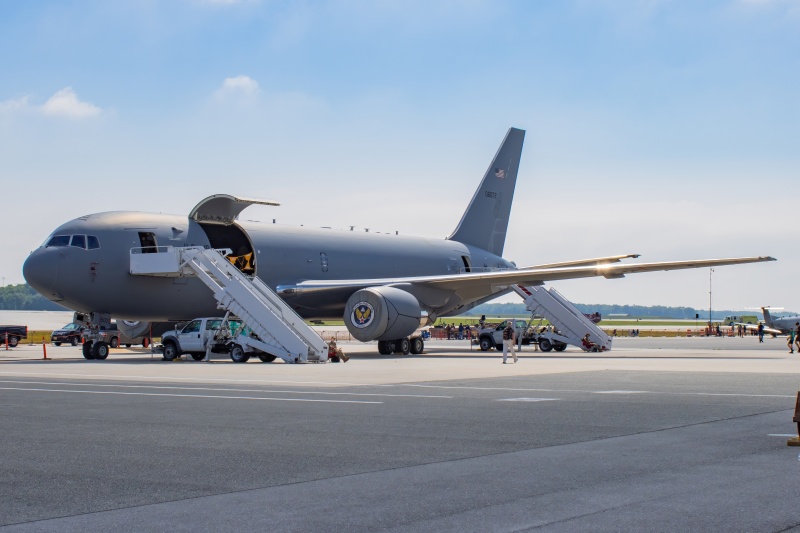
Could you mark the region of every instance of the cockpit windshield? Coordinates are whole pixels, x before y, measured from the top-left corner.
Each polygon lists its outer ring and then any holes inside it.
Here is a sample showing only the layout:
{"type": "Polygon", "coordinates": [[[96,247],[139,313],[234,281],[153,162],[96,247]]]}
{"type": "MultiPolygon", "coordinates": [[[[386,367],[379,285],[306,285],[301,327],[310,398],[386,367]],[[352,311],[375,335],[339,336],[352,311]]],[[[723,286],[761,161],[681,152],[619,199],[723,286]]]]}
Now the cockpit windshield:
{"type": "Polygon", "coordinates": [[[46,242],[45,247],[64,247],[69,246],[78,248],[91,250],[100,248],[99,240],[96,236],[88,235],[54,235],[46,242]]]}

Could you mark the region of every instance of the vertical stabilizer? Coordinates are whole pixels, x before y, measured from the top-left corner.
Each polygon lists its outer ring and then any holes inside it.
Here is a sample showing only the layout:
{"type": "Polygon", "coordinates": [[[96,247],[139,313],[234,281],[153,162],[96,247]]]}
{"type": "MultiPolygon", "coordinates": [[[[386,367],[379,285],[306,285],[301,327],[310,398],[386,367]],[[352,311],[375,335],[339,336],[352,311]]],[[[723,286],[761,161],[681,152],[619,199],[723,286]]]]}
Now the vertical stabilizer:
{"type": "Polygon", "coordinates": [[[504,140],[492,161],[461,220],[453,233],[447,239],[484,249],[496,255],[502,256],[525,133],[522,129],[510,128],[504,140]]]}
{"type": "Polygon", "coordinates": [[[763,313],[765,323],[767,327],[773,328],[775,327],[770,313],[767,307],[763,307],[761,308],[763,313]]]}

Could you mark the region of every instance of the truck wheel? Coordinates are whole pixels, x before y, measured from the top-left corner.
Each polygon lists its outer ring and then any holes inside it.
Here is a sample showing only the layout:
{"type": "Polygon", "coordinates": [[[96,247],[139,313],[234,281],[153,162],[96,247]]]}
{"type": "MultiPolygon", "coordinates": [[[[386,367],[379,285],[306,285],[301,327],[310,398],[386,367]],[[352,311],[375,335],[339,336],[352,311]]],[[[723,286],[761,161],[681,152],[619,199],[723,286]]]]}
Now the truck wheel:
{"type": "Polygon", "coordinates": [[[164,342],[163,358],[168,361],[172,361],[180,355],[178,351],[177,346],[174,342],[170,341],[164,342]]]}
{"type": "Polygon", "coordinates": [[[494,344],[490,338],[488,337],[481,337],[479,343],[480,349],[483,351],[487,351],[492,348],[494,344]]]}
{"type": "Polygon", "coordinates": [[[236,363],[245,363],[249,360],[250,356],[244,350],[240,345],[236,344],[232,348],[230,354],[231,359],[236,363]]]}
{"type": "Polygon", "coordinates": [[[270,363],[274,361],[275,361],[276,357],[275,355],[269,354],[258,354],[258,358],[263,362],[266,363],[270,363]]]}
{"type": "Polygon", "coordinates": [[[108,357],[109,353],[109,344],[105,342],[98,342],[93,345],[92,349],[92,353],[95,359],[100,360],[104,360],[108,357]]]}
{"type": "Polygon", "coordinates": [[[420,337],[414,337],[410,339],[410,350],[412,354],[422,354],[424,350],[424,340],[420,337]]]}
{"type": "Polygon", "coordinates": [[[388,345],[388,341],[382,340],[378,342],[378,348],[379,354],[384,355],[390,355],[392,352],[388,345]]]}
{"type": "Polygon", "coordinates": [[[191,353],[191,356],[194,361],[200,361],[204,359],[205,357],[205,353],[191,353]]]}
{"type": "Polygon", "coordinates": [[[19,342],[19,337],[15,336],[10,336],[8,339],[9,346],[13,348],[17,346],[19,342]]]}
{"type": "Polygon", "coordinates": [[[85,359],[90,360],[94,359],[94,356],[92,352],[92,347],[93,343],[91,341],[87,341],[83,343],[82,348],[82,352],[85,359]]]}
{"type": "Polygon", "coordinates": [[[119,346],[119,342],[118,337],[112,337],[110,344],[110,347],[114,349],[118,348],[119,346]]]}
{"type": "Polygon", "coordinates": [[[558,343],[554,345],[554,347],[555,351],[559,352],[563,352],[566,348],[568,346],[564,343],[558,343]]]}
{"type": "Polygon", "coordinates": [[[539,343],[539,345],[540,349],[544,352],[549,352],[553,349],[553,345],[549,339],[541,339],[539,343]]]}
{"type": "MultiPolygon", "coordinates": [[[[79,341],[80,340],[76,337],[72,337],[70,340],[70,343],[73,347],[78,345],[79,341]]],[[[59,346],[62,343],[58,343],[59,346]]]]}
{"type": "Polygon", "coordinates": [[[131,344],[127,343],[125,345],[126,348],[130,348],[131,346],[131,344]]]}
{"type": "Polygon", "coordinates": [[[54,342],[53,344],[56,346],[61,346],[62,343],[60,342],[54,342]]]}

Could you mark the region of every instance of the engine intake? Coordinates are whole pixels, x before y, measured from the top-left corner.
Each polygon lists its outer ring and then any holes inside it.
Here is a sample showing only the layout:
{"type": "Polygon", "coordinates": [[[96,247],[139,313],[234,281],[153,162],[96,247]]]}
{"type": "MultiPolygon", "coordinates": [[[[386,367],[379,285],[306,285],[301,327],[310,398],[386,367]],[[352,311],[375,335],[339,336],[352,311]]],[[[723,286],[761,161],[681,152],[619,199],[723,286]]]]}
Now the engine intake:
{"type": "Polygon", "coordinates": [[[375,340],[395,340],[409,336],[428,320],[427,315],[422,309],[417,298],[405,291],[392,287],[373,287],[356,291],[347,301],[343,318],[348,331],[358,340],[364,342],[375,340]]]}

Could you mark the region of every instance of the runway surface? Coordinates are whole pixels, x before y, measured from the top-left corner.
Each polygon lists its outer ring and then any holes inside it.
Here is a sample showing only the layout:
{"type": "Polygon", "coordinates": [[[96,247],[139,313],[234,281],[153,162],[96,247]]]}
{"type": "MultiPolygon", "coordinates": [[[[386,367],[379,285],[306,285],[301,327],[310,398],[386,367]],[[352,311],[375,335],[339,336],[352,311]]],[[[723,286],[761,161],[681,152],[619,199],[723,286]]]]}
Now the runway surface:
{"type": "Polygon", "coordinates": [[[789,435],[797,435],[791,419],[800,382],[800,355],[787,353],[781,339],[702,339],[627,339],[616,341],[614,352],[600,356],[569,350],[561,354],[524,351],[518,364],[502,365],[496,352],[470,352],[465,342],[431,342],[424,356],[377,356],[374,345],[345,346],[354,357],[346,364],[308,365],[216,362],[162,362],[139,350],[115,350],[107,361],[84,361],[75,347],[48,348],[49,361],[41,360],[41,345],[0,352],[0,397],[2,408],[0,483],[0,531],[213,531],[217,530],[470,531],[721,531],[800,531],[800,449],[785,446],[789,435]]]}

